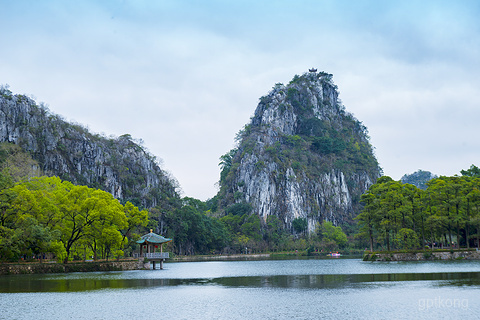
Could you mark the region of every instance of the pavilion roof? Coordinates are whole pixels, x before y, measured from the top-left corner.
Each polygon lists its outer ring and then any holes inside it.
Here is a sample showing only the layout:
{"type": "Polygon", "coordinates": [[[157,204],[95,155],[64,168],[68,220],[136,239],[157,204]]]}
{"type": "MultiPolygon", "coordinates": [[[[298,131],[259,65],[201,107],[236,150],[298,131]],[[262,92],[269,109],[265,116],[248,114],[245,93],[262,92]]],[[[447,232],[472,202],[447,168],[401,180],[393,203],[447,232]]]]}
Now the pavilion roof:
{"type": "Polygon", "coordinates": [[[173,239],[166,238],[157,234],[156,234],[151,231],[151,232],[141,237],[141,239],[137,241],[136,242],[140,244],[149,243],[161,244],[169,242],[173,241],[171,240],[173,239]]]}

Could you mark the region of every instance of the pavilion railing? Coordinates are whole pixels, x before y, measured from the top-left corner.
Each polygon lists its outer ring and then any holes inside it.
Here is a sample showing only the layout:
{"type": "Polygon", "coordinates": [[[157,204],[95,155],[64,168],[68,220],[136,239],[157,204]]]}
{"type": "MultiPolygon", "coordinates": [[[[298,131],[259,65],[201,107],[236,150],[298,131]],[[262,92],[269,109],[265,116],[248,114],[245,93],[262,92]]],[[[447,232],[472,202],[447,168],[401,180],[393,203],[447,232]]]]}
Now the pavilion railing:
{"type": "Polygon", "coordinates": [[[144,253],[140,255],[139,253],[135,253],[133,254],[134,258],[137,258],[144,257],[148,259],[165,259],[169,258],[169,252],[156,252],[154,253],[144,253]]]}

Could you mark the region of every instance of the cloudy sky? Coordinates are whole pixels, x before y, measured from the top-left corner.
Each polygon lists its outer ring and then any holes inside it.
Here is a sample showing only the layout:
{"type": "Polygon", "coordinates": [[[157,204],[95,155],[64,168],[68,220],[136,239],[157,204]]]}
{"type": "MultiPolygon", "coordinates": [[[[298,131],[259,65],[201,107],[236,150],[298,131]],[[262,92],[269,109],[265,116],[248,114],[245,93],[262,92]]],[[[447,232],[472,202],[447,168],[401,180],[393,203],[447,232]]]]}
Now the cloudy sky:
{"type": "Polygon", "coordinates": [[[0,0],[0,84],[8,84],[12,92],[34,96],[37,102],[46,102],[53,113],[62,115],[69,121],[87,125],[93,132],[116,136],[128,133],[144,142],[144,146],[162,162],[161,166],[179,181],[184,195],[205,200],[215,195],[219,172],[219,157],[234,147],[234,135],[249,121],[259,101],[277,82],[288,83],[295,74],[301,74],[314,67],[333,74],[344,106],[368,127],[376,154],[385,174],[397,180],[404,174],[423,169],[441,175],[453,175],[473,164],[480,166],[480,1],[445,1],[280,0],[274,1],[91,0],[77,1],[53,0],[0,0]]]}

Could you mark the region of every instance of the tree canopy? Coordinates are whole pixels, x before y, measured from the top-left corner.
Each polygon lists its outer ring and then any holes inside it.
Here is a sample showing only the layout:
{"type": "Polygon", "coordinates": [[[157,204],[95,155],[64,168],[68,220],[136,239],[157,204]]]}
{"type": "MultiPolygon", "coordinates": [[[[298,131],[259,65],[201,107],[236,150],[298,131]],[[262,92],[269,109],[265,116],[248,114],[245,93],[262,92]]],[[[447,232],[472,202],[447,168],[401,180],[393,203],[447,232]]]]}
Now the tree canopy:
{"type": "MultiPolygon", "coordinates": [[[[103,258],[123,256],[123,249],[128,242],[127,235],[133,236],[135,228],[146,225],[148,219],[146,211],[140,211],[128,201],[124,207],[108,192],[84,186],[78,186],[57,177],[45,177],[30,178],[24,183],[6,185],[0,192],[0,201],[2,209],[0,213],[0,251],[4,259],[11,260],[17,259],[22,256],[51,252],[66,262],[74,256],[85,258],[92,255],[96,258],[98,254],[103,258]]],[[[3,180],[8,179],[3,175],[3,180]]]]}
{"type": "Polygon", "coordinates": [[[442,176],[428,181],[426,190],[420,189],[410,184],[397,181],[385,176],[378,179],[361,198],[364,207],[362,211],[356,218],[360,226],[358,236],[368,239],[371,251],[377,244],[389,250],[394,247],[405,249],[441,246],[454,247],[465,246],[469,248],[473,243],[479,244],[480,230],[480,177],[475,176],[476,167],[472,166],[468,171],[462,171],[463,176],[456,176],[450,177],[442,176]]]}

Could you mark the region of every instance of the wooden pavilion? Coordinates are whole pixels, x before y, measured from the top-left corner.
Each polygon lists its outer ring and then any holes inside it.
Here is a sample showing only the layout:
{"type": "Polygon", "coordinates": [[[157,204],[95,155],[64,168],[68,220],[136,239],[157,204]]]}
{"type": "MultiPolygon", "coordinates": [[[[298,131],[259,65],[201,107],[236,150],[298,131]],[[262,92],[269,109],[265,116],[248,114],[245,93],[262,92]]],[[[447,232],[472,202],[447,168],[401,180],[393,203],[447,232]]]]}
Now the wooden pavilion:
{"type": "Polygon", "coordinates": [[[139,258],[147,258],[148,260],[153,262],[153,269],[156,269],[156,262],[159,261],[160,263],[160,269],[163,269],[163,262],[170,257],[168,252],[163,252],[163,244],[167,243],[172,241],[172,239],[166,238],[157,234],[153,233],[152,228],[149,233],[141,237],[142,238],[136,242],[140,245],[140,253],[139,258]],[[160,252],[156,251],[160,248],[160,252]]]}

